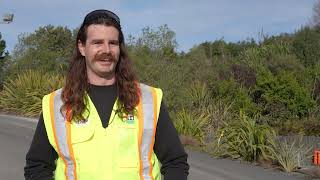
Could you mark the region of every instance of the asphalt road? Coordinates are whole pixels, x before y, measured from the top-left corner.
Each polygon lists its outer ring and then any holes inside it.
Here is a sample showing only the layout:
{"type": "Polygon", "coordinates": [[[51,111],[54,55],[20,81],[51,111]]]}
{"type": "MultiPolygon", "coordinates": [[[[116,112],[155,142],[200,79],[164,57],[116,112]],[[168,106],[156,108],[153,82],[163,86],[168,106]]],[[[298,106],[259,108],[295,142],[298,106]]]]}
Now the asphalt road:
{"type": "MultiPolygon", "coordinates": [[[[240,163],[239,161],[235,161],[223,159],[217,159],[211,158],[207,155],[202,153],[188,151],[189,157],[188,161],[191,167],[190,174],[188,179],[195,180],[301,180],[306,179],[301,175],[292,175],[268,169],[264,169],[261,167],[253,166],[247,163],[240,163]]],[[[18,180],[23,179],[23,168],[25,164],[25,155],[30,145],[36,125],[36,121],[32,119],[4,115],[0,115],[0,180],[18,180]]]]}

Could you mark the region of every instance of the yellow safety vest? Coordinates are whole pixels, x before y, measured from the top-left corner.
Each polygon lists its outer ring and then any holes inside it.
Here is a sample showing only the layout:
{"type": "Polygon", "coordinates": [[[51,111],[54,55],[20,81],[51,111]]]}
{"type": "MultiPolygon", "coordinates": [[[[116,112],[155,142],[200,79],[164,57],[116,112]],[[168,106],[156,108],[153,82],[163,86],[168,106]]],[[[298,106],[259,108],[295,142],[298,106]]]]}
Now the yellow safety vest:
{"type": "Polygon", "coordinates": [[[74,121],[66,121],[66,115],[61,113],[60,109],[63,103],[61,99],[61,89],[45,96],[42,103],[43,115],[48,138],[50,143],[59,155],[56,162],[55,179],[58,180],[111,180],[115,179],[120,180],[161,180],[160,168],[160,164],[153,150],[154,142],[162,95],[162,90],[142,84],[140,84],[141,95],[139,104],[136,108],[138,112],[134,115],[127,115],[127,119],[122,119],[116,114],[117,102],[114,105],[107,128],[103,128],[98,114],[92,102],[88,96],[87,106],[89,114],[85,113],[83,117],[88,117],[87,121],[81,121],[77,123],[74,121]]]}

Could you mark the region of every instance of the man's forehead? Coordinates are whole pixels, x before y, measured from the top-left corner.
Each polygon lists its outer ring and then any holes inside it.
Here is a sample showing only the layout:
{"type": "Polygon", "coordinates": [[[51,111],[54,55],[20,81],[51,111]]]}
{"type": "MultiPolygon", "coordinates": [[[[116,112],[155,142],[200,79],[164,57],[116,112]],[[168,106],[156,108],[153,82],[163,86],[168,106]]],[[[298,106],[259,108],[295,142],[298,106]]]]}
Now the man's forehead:
{"type": "Polygon", "coordinates": [[[111,25],[99,24],[92,24],[88,26],[87,29],[87,30],[92,29],[90,30],[95,29],[113,29],[118,32],[119,32],[117,28],[111,25]]]}
{"type": "Polygon", "coordinates": [[[91,36],[98,37],[96,36],[100,37],[104,37],[106,36],[113,37],[117,37],[117,39],[119,35],[119,31],[116,28],[112,26],[98,25],[90,25],[87,29],[87,34],[88,38],[91,36]]]}

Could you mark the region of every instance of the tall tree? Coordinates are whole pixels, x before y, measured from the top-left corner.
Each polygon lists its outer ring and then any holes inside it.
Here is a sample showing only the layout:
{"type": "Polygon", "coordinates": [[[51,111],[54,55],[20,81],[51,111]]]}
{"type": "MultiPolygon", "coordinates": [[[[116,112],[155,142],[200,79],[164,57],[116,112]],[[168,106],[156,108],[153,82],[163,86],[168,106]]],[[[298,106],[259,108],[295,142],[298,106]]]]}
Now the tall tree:
{"type": "Polygon", "coordinates": [[[320,0],[317,0],[314,5],[313,8],[313,25],[316,27],[320,27],[320,0]]]}
{"type": "Polygon", "coordinates": [[[15,62],[13,66],[12,71],[17,72],[28,69],[33,69],[37,68],[46,71],[59,71],[64,70],[66,66],[70,56],[72,52],[72,46],[74,41],[72,31],[66,27],[62,27],[60,26],[56,27],[51,25],[45,25],[47,26],[41,27],[34,32],[30,34],[21,34],[18,39],[18,44],[17,44],[13,53],[13,58],[15,62]]]}
{"type": "Polygon", "coordinates": [[[0,58],[3,57],[6,46],[6,42],[2,39],[1,31],[0,34],[0,58]]]}
{"type": "Polygon", "coordinates": [[[175,57],[176,55],[176,51],[175,51],[178,45],[175,38],[176,35],[174,31],[173,31],[168,27],[169,26],[165,24],[161,26],[156,30],[149,28],[151,27],[146,27],[142,29],[142,35],[136,39],[134,37],[130,36],[128,38],[129,46],[138,48],[145,50],[147,50],[153,56],[160,59],[164,58],[167,59],[171,59],[175,57]]]}
{"type": "Polygon", "coordinates": [[[5,53],[6,43],[2,38],[1,32],[0,34],[0,85],[1,87],[4,77],[4,69],[6,62],[5,64],[6,58],[6,57],[8,54],[9,53],[5,53]]]}

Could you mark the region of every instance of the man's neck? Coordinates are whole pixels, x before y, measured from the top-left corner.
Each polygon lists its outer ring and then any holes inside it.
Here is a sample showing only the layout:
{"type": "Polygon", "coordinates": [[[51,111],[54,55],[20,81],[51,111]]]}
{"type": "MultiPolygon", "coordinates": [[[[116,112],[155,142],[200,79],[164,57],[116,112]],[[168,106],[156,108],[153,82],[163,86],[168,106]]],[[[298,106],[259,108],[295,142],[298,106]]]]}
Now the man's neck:
{"type": "Polygon", "coordinates": [[[115,78],[109,79],[105,79],[101,78],[103,79],[92,79],[90,80],[89,78],[89,83],[93,85],[100,86],[108,86],[114,84],[115,80],[115,78]]]}
{"type": "Polygon", "coordinates": [[[105,86],[112,85],[115,83],[115,76],[113,76],[109,78],[95,77],[96,78],[91,77],[88,77],[89,83],[93,85],[101,86],[105,86]]]}

